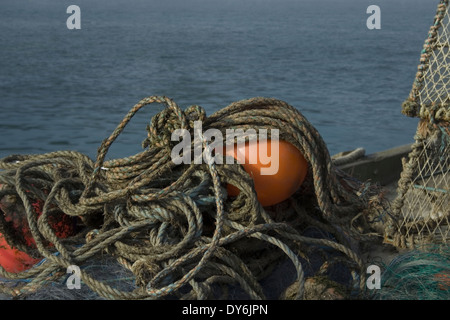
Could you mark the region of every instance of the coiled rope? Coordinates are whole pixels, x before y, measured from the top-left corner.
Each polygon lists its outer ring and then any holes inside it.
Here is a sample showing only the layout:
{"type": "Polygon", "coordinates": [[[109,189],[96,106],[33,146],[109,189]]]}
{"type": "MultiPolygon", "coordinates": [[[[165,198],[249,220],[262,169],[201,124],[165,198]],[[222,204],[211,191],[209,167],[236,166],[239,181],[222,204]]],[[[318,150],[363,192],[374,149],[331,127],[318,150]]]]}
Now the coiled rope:
{"type": "MultiPolygon", "coordinates": [[[[110,255],[135,275],[136,288],[131,291],[123,291],[97,279],[81,268],[81,280],[99,295],[108,299],[158,299],[170,297],[204,299],[217,297],[215,288],[231,284],[239,286],[252,299],[266,299],[260,281],[285,255],[295,268],[296,278],[282,297],[298,299],[303,297],[305,274],[299,257],[306,246],[324,246],[342,254],[354,276],[354,284],[361,292],[365,285],[365,271],[360,257],[351,247],[352,241],[367,240],[368,225],[363,212],[368,205],[334,168],[325,144],[317,131],[300,112],[285,102],[270,98],[256,98],[235,102],[208,117],[202,107],[192,105],[183,112],[173,100],[163,96],[152,96],[142,100],[132,108],[109,137],[100,145],[96,161],[76,151],[63,151],[34,155],[12,155],[0,160],[0,200],[11,196],[22,206],[35,246],[27,246],[4,218],[0,218],[0,230],[9,244],[35,257],[45,258],[43,262],[22,273],[10,273],[0,267],[0,277],[6,279],[30,279],[14,286],[0,283],[0,291],[15,297],[25,296],[64,276],[69,265],[84,266],[100,255],[110,255]],[[279,129],[280,139],[288,141],[301,151],[310,165],[307,180],[301,190],[284,203],[265,209],[257,200],[252,180],[240,165],[216,164],[212,161],[202,164],[175,165],[170,157],[172,147],[171,134],[175,129],[186,129],[193,134],[193,122],[202,120],[204,130],[213,128],[225,133],[227,129],[279,129]],[[105,161],[109,148],[140,109],[155,102],[167,107],[151,119],[141,153],[124,158],[105,161]],[[50,222],[57,215],[69,216],[78,221],[79,233],[64,239],[58,237],[50,222]],[[301,235],[301,230],[312,225],[334,236],[314,238],[301,235]],[[240,188],[239,196],[229,199],[224,186],[228,183],[240,188]],[[38,200],[43,201],[42,214],[38,214],[33,204],[38,200]]],[[[208,144],[203,140],[203,149],[208,144]]]]}

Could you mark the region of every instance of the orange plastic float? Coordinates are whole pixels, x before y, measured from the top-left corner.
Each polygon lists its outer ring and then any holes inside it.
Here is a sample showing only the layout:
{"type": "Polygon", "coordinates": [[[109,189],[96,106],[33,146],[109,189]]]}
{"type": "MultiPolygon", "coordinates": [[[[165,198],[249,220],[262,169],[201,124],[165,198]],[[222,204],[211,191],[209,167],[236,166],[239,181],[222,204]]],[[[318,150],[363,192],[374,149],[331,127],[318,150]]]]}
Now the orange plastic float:
{"type": "Polygon", "coordinates": [[[13,247],[9,246],[9,245],[4,238],[3,234],[0,233],[0,265],[8,272],[14,273],[18,273],[26,270],[30,268],[42,259],[35,259],[30,256],[24,252],[20,251],[13,247]]]}
{"type": "MultiPolygon", "coordinates": [[[[237,160],[239,155],[240,162],[247,173],[249,173],[254,181],[255,189],[259,202],[264,206],[270,206],[281,202],[287,199],[299,189],[306,176],[308,168],[308,163],[300,151],[290,143],[282,140],[278,141],[279,145],[278,152],[276,152],[276,148],[272,148],[272,144],[271,140],[265,140],[261,141],[252,141],[235,145],[233,152],[225,152],[226,156],[231,156],[237,160]],[[264,151],[262,154],[272,161],[278,161],[278,170],[273,174],[261,174],[261,169],[270,167],[274,164],[266,161],[261,161],[259,151],[259,146],[266,147],[267,153],[264,151]],[[250,156],[257,154],[257,159],[256,163],[251,163],[250,156]],[[275,150],[275,154],[273,154],[272,150],[275,150]]],[[[227,185],[227,191],[229,196],[236,196],[240,193],[239,189],[232,185],[227,185]]]]}
{"type": "MultiPolygon", "coordinates": [[[[26,253],[10,246],[1,232],[0,235],[0,264],[7,272],[18,273],[27,270],[43,259],[33,258],[26,253]]],[[[5,221],[12,224],[12,226],[18,234],[22,236],[26,245],[31,247],[35,246],[35,242],[33,238],[24,214],[19,211],[17,206],[14,211],[5,210],[5,205],[0,200],[0,214],[4,214],[5,221]]],[[[75,232],[75,227],[72,217],[66,215],[62,215],[50,221],[50,224],[59,238],[65,238],[74,234],[75,232]]],[[[42,213],[43,202],[37,199],[32,205],[39,217],[42,213]]]]}

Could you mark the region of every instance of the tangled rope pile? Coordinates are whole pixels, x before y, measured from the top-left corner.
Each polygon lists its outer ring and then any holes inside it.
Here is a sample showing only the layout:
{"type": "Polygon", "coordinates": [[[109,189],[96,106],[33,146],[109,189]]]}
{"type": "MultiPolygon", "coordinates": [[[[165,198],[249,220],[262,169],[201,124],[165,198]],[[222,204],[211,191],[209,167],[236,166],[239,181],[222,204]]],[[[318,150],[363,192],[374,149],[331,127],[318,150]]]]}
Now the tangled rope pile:
{"type": "MultiPolygon", "coordinates": [[[[134,106],[110,136],[101,145],[95,162],[79,152],[63,151],[37,155],[13,155],[0,160],[0,200],[12,196],[23,208],[35,246],[26,246],[24,241],[4,218],[0,218],[0,231],[11,245],[35,257],[45,258],[43,262],[24,272],[10,273],[0,267],[0,277],[4,279],[30,279],[13,285],[0,283],[0,291],[14,297],[22,297],[32,293],[50,282],[65,277],[68,266],[75,265],[81,267],[81,281],[106,299],[211,299],[227,297],[227,286],[238,286],[252,299],[266,299],[260,281],[287,257],[295,268],[296,278],[279,298],[303,299],[305,274],[300,258],[308,246],[325,247],[341,254],[336,260],[345,261],[353,276],[353,285],[360,293],[364,291],[365,273],[363,262],[353,247],[356,242],[372,238],[367,215],[367,200],[357,195],[351,181],[338,173],[319,134],[300,112],[283,101],[267,98],[255,98],[236,102],[208,117],[200,106],[192,106],[183,111],[170,98],[153,96],[144,99],[134,106]],[[280,139],[288,141],[302,152],[310,166],[307,178],[300,191],[283,203],[266,209],[258,202],[252,180],[240,165],[207,163],[174,165],[170,156],[173,143],[170,138],[174,129],[186,129],[193,133],[193,121],[202,120],[204,130],[215,128],[224,132],[229,128],[279,129],[280,139]],[[145,106],[154,103],[162,104],[167,107],[151,119],[142,152],[126,158],[105,161],[108,150],[136,113],[145,106]],[[112,256],[135,276],[136,289],[123,291],[97,279],[82,267],[100,255],[112,256]],[[77,220],[77,233],[61,239],[51,223],[58,215],[77,220]],[[330,236],[310,237],[302,235],[302,231],[311,225],[330,236]],[[236,198],[227,197],[225,184],[232,184],[241,190],[236,198]],[[41,200],[41,215],[33,204],[41,200]]],[[[321,268],[325,269],[333,262],[327,261],[321,268]]]]}

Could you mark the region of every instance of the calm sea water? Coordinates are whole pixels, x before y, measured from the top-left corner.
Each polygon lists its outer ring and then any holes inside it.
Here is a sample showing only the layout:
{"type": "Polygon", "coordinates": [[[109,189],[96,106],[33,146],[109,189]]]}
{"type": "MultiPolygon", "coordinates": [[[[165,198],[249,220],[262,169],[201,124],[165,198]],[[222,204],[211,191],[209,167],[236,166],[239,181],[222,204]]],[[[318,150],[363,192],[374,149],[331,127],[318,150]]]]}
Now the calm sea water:
{"type": "MultiPolygon", "coordinates": [[[[438,1],[412,0],[220,0],[74,0],[70,1],[50,0],[29,1],[19,0],[0,0],[0,157],[18,153],[40,153],[61,150],[76,150],[94,157],[102,140],[108,136],[132,106],[145,96],[164,95],[172,98],[183,108],[195,104],[203,106],[209,114],[237,100],[259,96],[274,97],[285,101],[298,108],[318,130],[327,144],[331,154],[360,147],[370,153],[412,142],[418,120],[401,115],[401,103],[408,96],[419,61],[420,51],[434,16],[438,1]],[[370,30],[366,27],[367,7],[374,4],[381,8],[381,30],[370,30]],[[67,30],[67,7],[74,4],[81,8],[81,30],[67,30]]],[[[124,157],[141,151],[141,142],[146,136],[145,125],[161,107],[150,106],[139,113],[111,149],[108,158],[124,157]]]]}

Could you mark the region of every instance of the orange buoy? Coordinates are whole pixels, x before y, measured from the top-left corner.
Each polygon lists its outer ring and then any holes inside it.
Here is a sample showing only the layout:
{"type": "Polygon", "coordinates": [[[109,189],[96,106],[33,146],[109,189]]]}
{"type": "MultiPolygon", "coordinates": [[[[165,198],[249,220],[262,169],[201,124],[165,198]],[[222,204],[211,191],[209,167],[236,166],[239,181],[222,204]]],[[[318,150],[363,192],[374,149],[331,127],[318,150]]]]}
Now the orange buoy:
{"type": "MultiPolygon", "coordinates": [[[[271,140],[264,140],[262,141],[252,141],[235,145],[234,150],[225,152],[226,155],[231,156],[242,164],[245,171],[250,174],[254,182],[255,189],[259,202],[264,206],[270,206],[281,202],[287,199],[299,189],[306,176],[308,168],[308,163],[300,151],[290,143],[282,140],[278,141],[278,150],[271,140]],[[261,159],[261,153],[265,157],[267,154],[267,159],[261,159]],[[260,151],[260,147],[265,148],[263,152],[260,151]],[[265,174],[261,171],[265,169],[265,174]],[[270,162],[266,161],[270,158],[270,162]]],[[[234,186],[228,184],[227,191],[229,196],[237,196],[240,190],[234,186]]]]}
{"type": "MultiPolygon", "coordinates": [[[[9,245],[2,233],[0,233],[0,264],[7,272],[18,273],[27,270],[43,259],[34,258],[16,248],[9,245]]],[[[22,212],[23,208],[0,201],[0,214],[4,214],[5,221],[11,224],[18,234],[22,236],[26,245],[32,247],[36,245],[30,230],[24,212],[22,212]]],[[[59,238],[65,238],[74,234],[75,232],[75,225],[72,217],[62,214],[57,216],[53,216],[49,223],[59,238]]],[[[43,200],[37,200],[31,204],[39,217],[42,213],[43,200]]]]}

